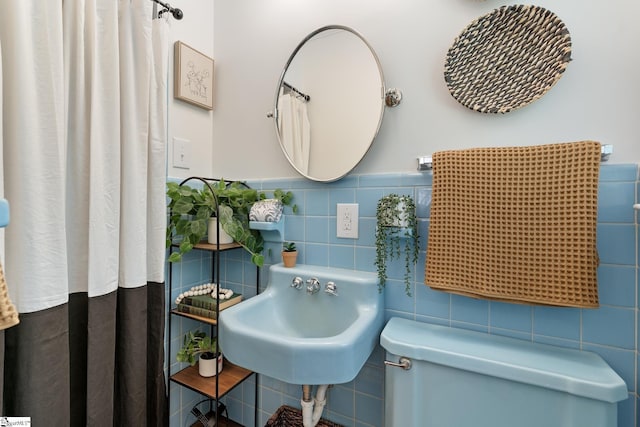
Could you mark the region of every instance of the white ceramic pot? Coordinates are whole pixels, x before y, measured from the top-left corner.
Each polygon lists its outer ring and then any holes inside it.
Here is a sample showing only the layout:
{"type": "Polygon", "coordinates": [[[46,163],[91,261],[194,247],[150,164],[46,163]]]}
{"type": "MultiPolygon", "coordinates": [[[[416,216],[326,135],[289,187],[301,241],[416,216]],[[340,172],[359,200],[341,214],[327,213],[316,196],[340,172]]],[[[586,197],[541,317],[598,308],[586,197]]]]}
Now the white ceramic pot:
{"type": "MultiPolygon", "coordinates": [[[[216,244],[217,240],[217,218],[211,217],[208,222],[208,243],[212,244],[216,244]]],[[[219,244],[228,244],[233,242],[233,238],[220,227],[220,239],[219,244]]]]}
{"type": "Polygon", "coordinates": [[[395,210],[394,220],[392,226],[404,228],[408,226],[407,212],[404,212],[405,206],[405,202],[401,200],[398,203],[395,210]]]}
{"type": "Polygon", "coordinates": [[[199,374],[204,377],[212,377],[217,375],[217,373],[221,372],[223,367],[223,357],[222,353],[219,353],[217,358],[205,359],[200,355],[198,366],[199,374]],[[217,370],[215,369],[217,365],[217,370]]]}

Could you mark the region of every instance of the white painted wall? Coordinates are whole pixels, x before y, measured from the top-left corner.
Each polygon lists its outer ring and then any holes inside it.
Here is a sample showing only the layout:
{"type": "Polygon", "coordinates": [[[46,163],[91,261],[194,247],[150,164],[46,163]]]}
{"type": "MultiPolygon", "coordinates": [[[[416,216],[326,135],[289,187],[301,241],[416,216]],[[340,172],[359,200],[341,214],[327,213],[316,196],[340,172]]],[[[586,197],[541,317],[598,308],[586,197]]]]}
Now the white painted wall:
{"type": "MultiPolygon", "coordinates": [[[[170,18],[171,31],[170,38],[172,45],[170,54],[169,103],[168,113],[169,117],[168,130],[169,139],[168,154],[168,177],[183,178],[196,175],[209,177],[213,174],[211,161],[212,155],[212,129],[213,113],[209,111],[174,98],[173,93],[174,76],[173,71],[174,58],[173,43],[179,40],[208,56],[213,57],[213,14],[214,4],[212,0],[189,0],[188,2],[180,1],[169,2],[175,7],[182,8],[185,17],[180,21],[170,18]],[[191,149],[190,164],[190,169],[173,168],[173,137],[189,140],[191,149]]],[[[216,77],[214,69],[214,87],[216,77]]],[[[214,96],[214,108],[216,101],[214,96]]]]}
{"type": "MultiPolygon", "coordinates": [[[[544,97],[530,105],[505,115],[486,115],[466,109],[450,96],[443,79],[444,58],[455,37],[474,19],[504,4],[494,0],[240,0],[214,0],[215,10],[214,20],[216,73],[215,77],[216,107],[213,113],[173,103],[171,135],[191,137],[197,143],[198,171],[228,178],[268,178],[297,176],[280,151],[272,120],[266,118],[266,113],[272,110],[277,81],[289,54],[309,32],[324,25],[339,24],[353,27],[366,37],[380,57],[388,87],[399,87],[404,93],[403,103],[395,109],[387,109],[380,133],[372,148],[354,173],[402,172],[415,170],[417,156],[445,149],[492,146],[525,145],[590,139],[615,145],[611,163],[640,163],[640,80],[637,72],[640,67],[640,28],[637,24],[640,2],[629,0],[538,0],[536,4],[551,10],[565,22],[572,36],[573,59],[562,79],[544,97]],[[213,119],[213,155],[207,151],[209,130],[204,125],[210,113],[213,119]],[[205,159],[212,159],[212,167],[200,166],[205,159]]],[[[209,0],[193,0],[184,6],[186,17],[176,34],[196,44],[203,43],[199,48],[206,51],[212,38],[210,26],[190,23],[190,16],[209,8],[209,0]]]]}

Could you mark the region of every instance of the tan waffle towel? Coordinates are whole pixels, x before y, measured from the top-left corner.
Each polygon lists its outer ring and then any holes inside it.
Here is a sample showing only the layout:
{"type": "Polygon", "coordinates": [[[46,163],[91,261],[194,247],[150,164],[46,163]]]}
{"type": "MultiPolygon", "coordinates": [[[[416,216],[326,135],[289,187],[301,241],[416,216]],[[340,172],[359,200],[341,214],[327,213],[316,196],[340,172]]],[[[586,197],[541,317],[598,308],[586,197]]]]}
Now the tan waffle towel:
{"type": "Polygon", "coordinates": [[[1,263],[0,266],[0,330],[6,329],[19,323],[18,314],[14,306],[10,300],[8,294],[8,289],[5,280],[1,263]]]}
{"type": "Polygon", "coordinates": [[[574,307],[598,307],[596,232],[598,182],[600,160],[600,143],[586,141],[580,142],[521,147],[486,148],[438,152],[433,155],[433,188],[425,276],[425,283],[434,289],[477,297],[507,301],[574,307]]]}

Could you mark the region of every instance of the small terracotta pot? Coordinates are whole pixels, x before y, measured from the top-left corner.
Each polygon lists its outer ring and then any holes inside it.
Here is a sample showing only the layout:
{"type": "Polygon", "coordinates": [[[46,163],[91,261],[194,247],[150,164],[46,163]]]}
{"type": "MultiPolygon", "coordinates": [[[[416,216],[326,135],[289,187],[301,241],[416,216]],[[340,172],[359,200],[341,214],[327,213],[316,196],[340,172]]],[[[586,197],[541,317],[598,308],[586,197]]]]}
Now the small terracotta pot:
{"type": "Polygon", "coordinates": [[[295,267],[296,265],[297,258],[298,252],[296,251],[291,251],[287,252],[283,251],[282,253],[282,257],[283,261],[285,267],[295,267]]]}

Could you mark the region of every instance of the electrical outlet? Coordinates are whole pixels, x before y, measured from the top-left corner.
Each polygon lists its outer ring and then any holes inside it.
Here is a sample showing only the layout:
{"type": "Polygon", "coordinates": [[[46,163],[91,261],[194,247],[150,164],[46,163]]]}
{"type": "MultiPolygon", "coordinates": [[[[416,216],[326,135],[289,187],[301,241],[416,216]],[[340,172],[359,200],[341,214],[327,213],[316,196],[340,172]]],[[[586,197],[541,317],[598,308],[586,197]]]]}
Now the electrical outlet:
{"type": "Polygon", "coordinates": [[[190,145],[190,141],[185,139],[174,137],[173,140],[173,166],[176,168],[189,169],[190,167],[191,154],[190,145]]]}
{"type": "Polygon", "coordinates": [[[347,238],[358,239],[358,216],[359,204],[349,204],[337,203],[337,238],[347,238]]]}

